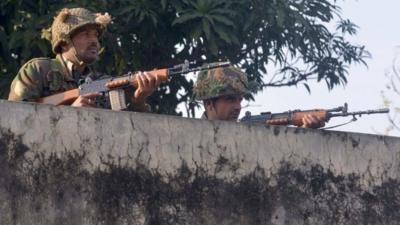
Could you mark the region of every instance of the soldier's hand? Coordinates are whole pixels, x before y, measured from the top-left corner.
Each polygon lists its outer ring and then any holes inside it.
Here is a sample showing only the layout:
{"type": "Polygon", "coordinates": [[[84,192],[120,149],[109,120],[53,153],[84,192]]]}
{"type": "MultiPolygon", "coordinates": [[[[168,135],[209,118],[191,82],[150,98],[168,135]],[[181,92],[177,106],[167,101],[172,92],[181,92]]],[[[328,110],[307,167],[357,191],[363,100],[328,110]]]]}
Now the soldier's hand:
{"type": "Polygon", "coordinates": [[[138,82],[138,87],[135,92],[133,98],[133,102],[136,104],[145,103],[146,98],[152,94],[160,85],[161,83],[161,79],[157,78],[157,76],[156,75],[151,73],[152,72],[140,72],[137,74],[138,82]]]}
{"type": "Polygon", "coordinates": [[[309,114],[307,114],[307,115],[303,117],[303,125],[300,127],[307,128],[311,128],[315,129],[320,128],[325,126],[325,121],[323,119],[313,115],[309,114]]]}
{"type": "Polygon", "coordinates": [[[76,107],[95,107],[96,101],[96,97],[100,96],[102,94],[95,92],[91,92],[93,93],[90,93],[80,96],[75,100],[71,106],[76,107]]]}

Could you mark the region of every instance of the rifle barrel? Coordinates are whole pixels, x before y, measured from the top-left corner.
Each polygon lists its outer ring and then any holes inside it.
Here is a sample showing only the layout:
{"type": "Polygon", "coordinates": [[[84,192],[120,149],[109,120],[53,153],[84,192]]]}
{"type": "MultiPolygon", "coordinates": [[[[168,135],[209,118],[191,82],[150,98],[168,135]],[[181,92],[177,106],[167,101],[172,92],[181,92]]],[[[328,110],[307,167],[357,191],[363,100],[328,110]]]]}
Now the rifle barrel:
{"type": "Polygon", "coordinates": [[[360,111],[352,112],[336,113],[337,114],[332,113],[331,112],[330,117],[349,116],[352,115],[356,116],[356,115],[360,116],[364,114],[372,114],[385,113],[389,113],[390,110],[387,108],[381,108],[383,109],[370,110],[360,111]]]}
{"type": "Polygon", "coordinates": [[[174,75],[178,74],[194,72],[199,71],[208,70],[221,67],[227,67],[232,64],[229,62],[218,62],[214,63],[211,63],[205,64],[201,66],[196,67],[192,67],[191,68],[190,63],[185,63],[172,68],[168,69],[169,73],[169,75],[174,75]]]}

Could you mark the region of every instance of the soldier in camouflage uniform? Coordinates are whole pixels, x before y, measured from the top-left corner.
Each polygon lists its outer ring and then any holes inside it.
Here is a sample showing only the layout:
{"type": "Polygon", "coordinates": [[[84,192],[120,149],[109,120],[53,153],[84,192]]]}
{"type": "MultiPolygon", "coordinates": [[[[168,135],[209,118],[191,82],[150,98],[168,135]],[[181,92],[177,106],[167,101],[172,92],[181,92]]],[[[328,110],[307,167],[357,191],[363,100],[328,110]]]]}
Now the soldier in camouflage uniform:
{"type": "Polygon", "coordinates": [[[198,78],[193,90],[195,99],[203,101],[205,111],[202,116],[202,119],[237,121],[239,115],[241,110],[241,102],[244,96],[251,93],[248,84],[247,75],[238,69],[231,66],[229,67],[212,69],[207,71],[203,71],[199,73],[198,78]]]}
{"type": "MultiPolygon", "coordinates": [[[[241,104],[243,97],[251,94],[252,84],[248,82],[247,74],[232,66],[229,67],[212,69],[207,71],[203,71],[199,73],[198,78],[193,90],[195,99],[203,102],[205,110],[201,118],[203,119],[216,120],[237,121],[239,115],[241,110],[241,104]]],[[[323,127],[325,124],[323,120],[311,115],[307,115],[303,120],[303,128],[316,128],[323,127]]]]}
{"type": "MultiPolygon", "coordinates": [[[[56,54],[56,58],[52,59],[48,58],[36,58],[29,61],[22,66],[12,83],[10,89],[9,100],[16,101],[35,101],[39,98],[77,88],[82,80],[94,80],[99,78],[99,75],[93,71],[90,65],[97,60],[100,47],[99,38],[107,26],[111,21],[111,17],[107,14],[93,13],[86,9],[82,8],[64,8],[60,12],[54,19],[51,27],[43,31],[43,37],[47,39],[51,42],[53,52],[56,54]]],[[[138,111],[142,111],[147,108],[145,102],[146,98],[154,92],[161,82],[154,76],[148,73],[139,73],[138,78],[139,86],[133,95],[131,101],[131,106],[138,111]]],[[[101,94],[98,93],[90,93],[76,99],[71,106],[95,106],[95,98],[101,94]]]]}

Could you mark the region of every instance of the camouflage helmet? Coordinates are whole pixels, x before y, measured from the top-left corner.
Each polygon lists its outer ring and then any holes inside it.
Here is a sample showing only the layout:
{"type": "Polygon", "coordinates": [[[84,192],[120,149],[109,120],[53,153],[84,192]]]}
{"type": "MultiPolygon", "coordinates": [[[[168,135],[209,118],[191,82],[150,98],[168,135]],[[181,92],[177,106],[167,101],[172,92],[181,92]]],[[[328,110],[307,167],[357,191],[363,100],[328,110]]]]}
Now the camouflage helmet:
{"type": "Polygon", "coordinates": [[[94,26],[101,35],[107,25],[111,22],[111,18],[108,13],[102,14],[98,13],[94,13],[84,8],[63,8],[57,16],[55,17],[51,27],[42,31],[42,37],[50,41],[52,45],[52,49],[54,53],[61,53],[61,43],[69,43],[71,39],[73,34],[81,28],[88,26],[94,26]]]}
{"type": "Polygon", "coordinates": [[[193,90],[194,98],[197,100],[202,100],[216,98],[221,96],[232,95],[241,95],[243,96],[251,93],[251,92],[248,86],[249,85],[246,73],[243,72],[239,69],[232,66],[227,67],[212,69],[207,71],[203,71],[199,73],[198,78],[193,90]]]}

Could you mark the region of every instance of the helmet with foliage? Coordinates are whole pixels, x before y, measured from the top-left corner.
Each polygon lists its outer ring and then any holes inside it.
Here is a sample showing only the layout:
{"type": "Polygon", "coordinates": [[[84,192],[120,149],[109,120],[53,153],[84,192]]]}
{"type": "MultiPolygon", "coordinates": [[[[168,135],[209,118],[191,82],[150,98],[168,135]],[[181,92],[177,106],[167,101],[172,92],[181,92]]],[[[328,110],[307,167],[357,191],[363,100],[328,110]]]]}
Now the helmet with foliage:
{"type": "Polygon", "coordinates": [[[244,96],[251,93],[246,73],[243,72],[239,69],[232,66],[227,67],[212,69],[207,71],[203,71],[199,73],[198,78],[193,90],[194,98],[197,100],[202,100],[216,98],[221,96],[234,95],[240,95],[244,96]]]}
{"type": "Polygon", "coordinates": [[[43,30],[42,37],[50,41],[52,45],[52,49],[54,53],[61,53],[61,43],[69,43],[73,35],[78,32],[83,28],[89,26],[93,26],[99,33],[100,36],[107,25],[111,22],[111,18],[108,13],[102,14],[98,13],[94,13],[84,8],[63,8],[57,16],[55,17],[51,27],[43,30]]]}

